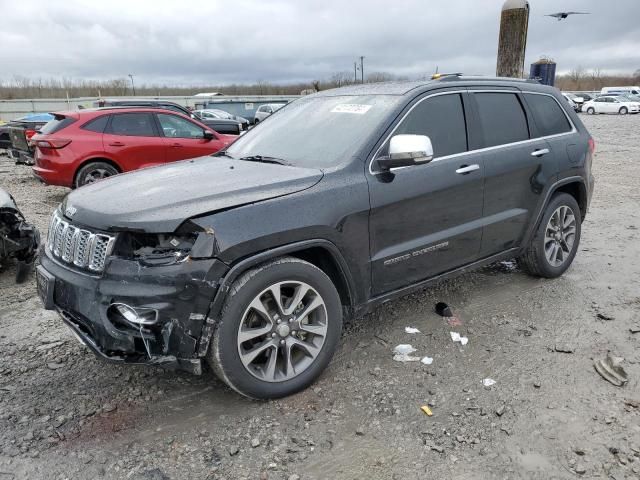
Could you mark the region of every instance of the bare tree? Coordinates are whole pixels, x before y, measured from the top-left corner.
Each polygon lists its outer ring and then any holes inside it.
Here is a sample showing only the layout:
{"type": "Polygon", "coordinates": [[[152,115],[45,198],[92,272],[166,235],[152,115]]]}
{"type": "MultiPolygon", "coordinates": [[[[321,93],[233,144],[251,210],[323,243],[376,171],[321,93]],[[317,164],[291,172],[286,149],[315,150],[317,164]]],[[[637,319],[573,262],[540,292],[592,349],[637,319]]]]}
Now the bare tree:
{"type": "Polygon", "coordinates": [[[580,66],[579,66],[569,72],[569,77],[573,83],[573,90],[580,90],[581,88],[582,82],[585,76],[585,70],[580,66]]]}

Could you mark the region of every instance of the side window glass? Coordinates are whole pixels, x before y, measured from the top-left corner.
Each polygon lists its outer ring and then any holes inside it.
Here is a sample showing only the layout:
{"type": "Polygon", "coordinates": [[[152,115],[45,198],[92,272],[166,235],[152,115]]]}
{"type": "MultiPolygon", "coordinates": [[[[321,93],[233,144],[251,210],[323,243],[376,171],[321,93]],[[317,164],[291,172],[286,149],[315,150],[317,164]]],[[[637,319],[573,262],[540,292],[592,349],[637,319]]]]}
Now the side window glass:
{"type": "Polygon", "coordinates": [[[524,94],[525,99],[533,114],[540,136],[547,136],[569,132],[572,128],[562,108],[553,97],[547,95],[531,94],[524,94]]]}
{"type": "Polygon", "coordinates": [[[125,113],[121,114],[113,114],[109,133],[116,135],[133,136],[143,136],[148,137],[157,136],[153,127],[151,114],[145,113],[125,113]]]}
{"type": "Polygon", "coordinates": [[[103,133],[108,123],[109,115],[104,115],[90,121],[82,126],[82,129],[90,131],[99,133],[103,133]]]}
{"type": "MultiPolygon", "coordinates": [[[[461,97],[458,93],[434,96],[418,103],[397,128],[393,135],[406,134],[425,135],[429,137],[432,143],[434,151],[434,158],[455,154],[467,151],[467,136],[464,111],[461,97]]],[[[388,143],[383,150],[388,151],[388,143]]]]}
{"type": "Polygon", "coordinates": [[[163,132],[165,137],[176,138],[203,138],[203,129],[199,126],[187,120],[177,116],[168,114],[159,113],[157,115],[163,132]]]}
{"type": "Polygon", "coordinates": [[[477,102],[480,121],[483,129],[486,147],[508,144],[529,139],[529,134],[528,125],[525,113],[516,94],[508,93],[474,93],[477,102]]]}

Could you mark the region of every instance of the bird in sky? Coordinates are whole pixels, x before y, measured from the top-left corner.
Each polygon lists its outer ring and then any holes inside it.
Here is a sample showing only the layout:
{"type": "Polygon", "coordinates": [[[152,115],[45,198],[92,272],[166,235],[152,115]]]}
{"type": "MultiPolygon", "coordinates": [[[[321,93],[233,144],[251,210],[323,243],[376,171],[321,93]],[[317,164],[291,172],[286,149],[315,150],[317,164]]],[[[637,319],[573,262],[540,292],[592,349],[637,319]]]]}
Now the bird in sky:
{"type": "Polygon", "coordinates": [[[590,12],[575,12],[572,11],[568,12],[561,12],[545,15],[546,16],[553,17],[560,21],[567,18],[570,15],[577,15],[590,14],[590,12]]]}

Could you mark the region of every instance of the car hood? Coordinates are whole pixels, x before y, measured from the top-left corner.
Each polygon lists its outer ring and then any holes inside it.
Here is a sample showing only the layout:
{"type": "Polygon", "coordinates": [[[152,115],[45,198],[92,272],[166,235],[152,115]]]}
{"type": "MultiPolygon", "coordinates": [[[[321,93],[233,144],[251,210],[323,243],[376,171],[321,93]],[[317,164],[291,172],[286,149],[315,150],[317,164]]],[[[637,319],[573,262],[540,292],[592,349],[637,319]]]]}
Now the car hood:
{"type": "Polygon", "coordinates": [[[140,170],[116,176],[78,189],[67,196],[62,206],[63,213],[75,223],[100,230],[111,231],[133,230],[153,233],[172,232],[188,218],[290,194],[312,187],[323,177],[322,170],[245,161],[233,160],[226,157],[212,157],[208,156],[140,170]]]}

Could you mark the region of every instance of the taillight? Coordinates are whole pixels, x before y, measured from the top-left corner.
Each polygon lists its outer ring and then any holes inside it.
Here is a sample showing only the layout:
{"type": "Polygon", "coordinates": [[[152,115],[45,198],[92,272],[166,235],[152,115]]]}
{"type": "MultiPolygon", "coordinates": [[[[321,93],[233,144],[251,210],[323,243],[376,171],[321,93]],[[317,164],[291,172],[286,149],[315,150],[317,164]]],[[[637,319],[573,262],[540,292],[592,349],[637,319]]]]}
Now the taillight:
{"type": "Polygon", "coordinates": [[[60,149],[65,147],[72,142],[68,139],[50,139],[44,140],[40,139],[35,141],[36,146],[42,148],[56,149],[60,149]]]}
{"type": "Polygon", "coordinates": [[[594,153],[595,149],[595,142],[593,138],[591,136],[588,141],[589,152],[592,154],[594,153]]]}
{"type": "Polygon", "coordinates": [[[25,136],[27,140],[29,140],[37,133],[36,130],[30,129],[26,129],[25,132],[25,136]]]}

